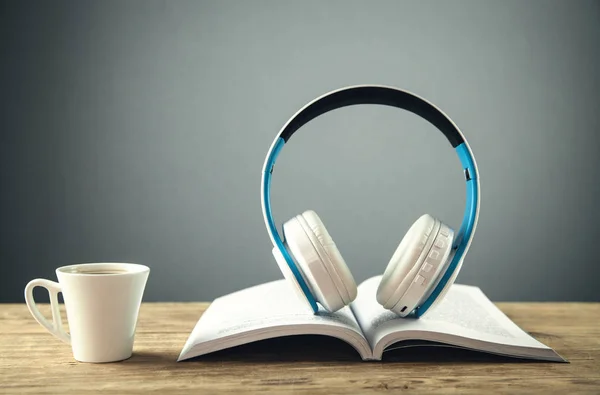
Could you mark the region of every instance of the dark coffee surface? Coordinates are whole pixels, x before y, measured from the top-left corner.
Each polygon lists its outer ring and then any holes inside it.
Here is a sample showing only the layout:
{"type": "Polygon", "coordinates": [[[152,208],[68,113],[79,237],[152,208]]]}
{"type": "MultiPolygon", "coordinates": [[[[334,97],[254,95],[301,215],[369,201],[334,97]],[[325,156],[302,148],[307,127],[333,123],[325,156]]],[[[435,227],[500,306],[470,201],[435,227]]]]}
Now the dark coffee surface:
{"type": "Polygon", "coordinates": [[[123,274],[128,273],[128,271],[127,270],[119,269],[75,269],[69,272],[75,274],[97,275],[123,274]]]}

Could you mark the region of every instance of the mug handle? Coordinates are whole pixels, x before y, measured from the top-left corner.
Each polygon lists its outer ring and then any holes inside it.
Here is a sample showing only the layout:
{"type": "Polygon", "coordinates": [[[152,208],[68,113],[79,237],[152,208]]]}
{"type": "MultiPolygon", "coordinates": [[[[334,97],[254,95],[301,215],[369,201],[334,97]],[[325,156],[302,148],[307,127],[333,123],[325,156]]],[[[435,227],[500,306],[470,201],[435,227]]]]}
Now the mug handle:
{"type": "Polygon", "coordinates": [[[55,336],[67,344],[71,344],[70,335],[64,331],[62,324],[62,319],[59,308],[58,297],[58,293],[62,291],[60,284],[56,282],[44,279],[34,279],[28,283],[25,289],[25,301],[30,312],[39,324],[45,328],[55,336]],[[40,312],[37,307],[33,295],[33,289],[38,286],[43,287],[48,291],[50,299],[52,312],[52,323],[47,320],[40,312]]]}

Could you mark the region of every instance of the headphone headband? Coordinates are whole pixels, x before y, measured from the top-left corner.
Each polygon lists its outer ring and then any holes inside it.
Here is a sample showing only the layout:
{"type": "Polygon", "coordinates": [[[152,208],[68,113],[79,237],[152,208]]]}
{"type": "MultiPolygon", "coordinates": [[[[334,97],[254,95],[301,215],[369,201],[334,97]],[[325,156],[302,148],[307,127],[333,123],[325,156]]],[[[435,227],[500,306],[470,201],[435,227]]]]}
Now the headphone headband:
{"type": "Polygon", "coordinates": [[[304,279],[284,245],[273,220],[270,201],[270,190],[272,171],[278,155],[285,144],[298,129],[315,118],[327,112],[347,106],[361,104],[375,104],[392,106],[409,111],[425,119],[441,131],[456,151],[464,171],[467,189],[465,210],[462,223],[454,243],[448,268],[426,300],[414,310],[414,315],[418,317],[425,313],[446,290],[446,285],[452,284],[448,281],[457,275],[466,254],[471,244],[478,221],[480,202],[480,190],[477,166],[471,150],[464,136],[451,119],[433,104],[410,92],[391,87],[372,85],[363,85],[344,88],[327,93],[307,104],[288,120],[275,138],[267,154],[262,171],[261,188],[261,203],[265,222],[269,236],[274,246],[281,252],[312,308],[317,313],[318,307],[304,279]]]}
{"type": "Polygon", "coordinates": [[[327,112],[344,107],[359,104],[374,104],[391,106],[406,110],[416,114],[433,124],[444,134],[452,146],[456,147],[464,142],[464,138],[454,123],[444,114],[432,104],[417,96],[401,90],[379,86],[356,86],[331,92],[308,104],[288,122],[279,135],[286,142],[301,127],[313,119],[327,112]]]}

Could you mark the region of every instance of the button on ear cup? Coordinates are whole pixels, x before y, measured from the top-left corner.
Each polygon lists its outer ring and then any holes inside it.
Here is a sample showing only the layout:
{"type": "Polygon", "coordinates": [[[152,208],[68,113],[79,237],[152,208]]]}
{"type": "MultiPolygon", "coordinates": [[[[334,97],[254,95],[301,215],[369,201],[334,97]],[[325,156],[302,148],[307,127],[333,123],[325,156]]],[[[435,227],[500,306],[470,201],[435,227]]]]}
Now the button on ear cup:
{"type": "Polygon", "coordinates": [[[388,302],[399,287],[402,280],[406,278],[411,270],[414,269],[414,263],[418,260],[422,253],[428,240],[425,236],[428,230],[430,235],[434,228],[436,221],[432,216],[425,214],[418,219],[409,229],[398,246],[388,264],[384,272],[376,294],[377,301],[386,308],[389,308],[395,304],[389,304],[388,302]]]}
{"type": "MultiPolygon", "coordinates": [[[[415,277],[411,277],[411,274],[403,281],[396,292],[388,302],[388,305],[397,301],[390,309],[401,316],[407,316],[418,306],[422,304],[429,296],[447,269],[450,261],[450,255],[452,251],[454,232],[450,227],[438,221],[440,225],[437,234],[432,232],[421,256],[415,264],[415,269],[419,269],[415,277]],[[405,284],[409,285],[407,290],[405,284]]],[[[440,301],[440,296],[435,299],[440,301]]]]}
{"type": "Polygon", "coordinates": [[[391,309],[403,315],[410,313],[415,306],[438,278],[445,268],[447,259],[450,254],[453,234],[452,230],[438,220],[429,215],[425,214],[415,221],[402,240],[392,257],[383,275],[376,294],[377,301],[386,309],[391,309]],[[397,303],[402,299],[407,304],[397,303]],[[412,286],[413,282],[419,287],[412,286]],[[406,310],[402,310],[406,304],[406,310]]]}
{"type": "Polygon", "coordinates": [[[321,220],[315,212],[310,210],[287,221],[283,227],[287,245],[317,300],[329,311],[336,311],[350,303],[356,298],[357,290],[354,279],[343,258],[321,220]]]}

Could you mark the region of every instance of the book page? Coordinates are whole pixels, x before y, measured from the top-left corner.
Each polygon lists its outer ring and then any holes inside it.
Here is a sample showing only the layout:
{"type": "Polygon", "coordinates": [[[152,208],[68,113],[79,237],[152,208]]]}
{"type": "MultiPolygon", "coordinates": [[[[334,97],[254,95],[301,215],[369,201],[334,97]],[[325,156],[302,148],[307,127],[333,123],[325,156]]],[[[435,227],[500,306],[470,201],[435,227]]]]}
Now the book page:
{"type": "Polygon", "coordinates": [[[550,348],[536,340],[516,325],[489,300],[478,287],[454,284],[441,302],[420,318],[401,318],[394,313],[383,308],[376,300],[376,293],[381,276],[376,276],[365,281],[359,286],[357,298],[352,305],[352,309],[376,357],[381,354],[389,345],[402,340],[423,340],[446,343],[469,348],[514,355],[526,356],[555,355],[550,348]],[[541,355],[538,350],[545,350],[550,352],[541,355]]]}
{"type": "Polygon", "coordinates": [[[278,280],[242,290],[216,299],[200,318],[182,350],[179,360],[185,359],[222,349],[259,340],[281,336],[306,334],[315,335],[326,335],[339,338],[349,343],[358,351],[362,358],[370,358],[371,351],[354,316],[348,306],[334,313],[321,310],[316,314],[300,300],[285,280],[278,280]]]}

